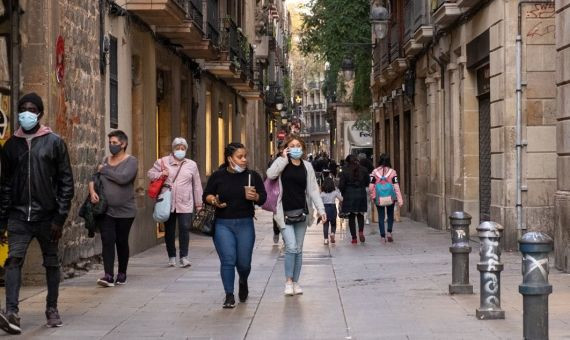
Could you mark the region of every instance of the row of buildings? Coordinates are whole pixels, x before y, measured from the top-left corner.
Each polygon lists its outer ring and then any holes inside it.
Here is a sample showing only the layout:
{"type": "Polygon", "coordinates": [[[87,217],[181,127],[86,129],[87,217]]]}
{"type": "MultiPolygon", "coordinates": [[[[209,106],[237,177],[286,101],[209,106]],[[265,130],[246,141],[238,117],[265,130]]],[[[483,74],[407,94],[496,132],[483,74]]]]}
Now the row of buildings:
{"type": "Polygon", "coordinates": [[[400,175],[405,204],[401,213],[440,229],[448,228],[448,216],[453,211],[464,210],[473,216],[472,232],[479,221],[492,220],[505,226],[503,244],[508,249],[517,249],[517,238],[527,230],[545,231],[555,239],[556,266],[561,270],[570,271],[570,110],[570,2],[565,0],[546,1],[468,0],[395,0],[377,1],[372,4],[372,13],[382,6],[388,13],[387,31],[384,37],[373,34],[372,107],[375,156],[385,152],[391,155],[393,165],[400,175]]]}
{"type": "MultiPolygon", "coordinates": [[[[64,233],[62,244],[62,263],[68,264],[100,253],[99,239],[88,239],[81,219],[77,217],[78,208],[87,195],[87,181],[106,152],[106,134],[114,129],[124,130],[130,137],[128,152],[140,159],[136,188],[138,211],[130,242],[132,251],[139,252],[162,241],[160,227],[151,219],[153,203],[145,194],[147,185],[146,172],[158,157],[170,152],[172,138],[182,136],[190,142],[189,156],[198,163],[203,182],[224,161],[223,149],[228,142],[241,141],[252,151],[249,155],[250,168],[263,172],[275,147],[276,100],[285,89],[284,83],[288,76],[289,16],[282,0],[57,0],[1,0],[0,8],[0,139],[5,142],[16,126],[17,99],[25,92],[35,91],[44,98],[46,115],[44,121],[67,141],[72,162],[77,193],[64,233]]],[[[27,265],[30,275],[38,271],[41,257],[31,255],[27,265]]]]}

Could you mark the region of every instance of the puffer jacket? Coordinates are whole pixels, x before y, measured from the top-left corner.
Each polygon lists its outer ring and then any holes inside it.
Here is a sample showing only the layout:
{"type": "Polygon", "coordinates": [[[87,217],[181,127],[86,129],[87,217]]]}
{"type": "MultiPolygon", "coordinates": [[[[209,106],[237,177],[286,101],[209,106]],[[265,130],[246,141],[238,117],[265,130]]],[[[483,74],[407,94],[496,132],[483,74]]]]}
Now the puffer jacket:
{"type": "Polygon", "coordinates": [[[0,185],[0,221],[2,228],[6,226],[8,218],[24,221],[48,221],[58,225],[63,225],[68,215],[74,193],[74,183],[71,165],[65,142],[48,127],[42,125],[29,141],[21,128],[14,133],[5,144],[1,154],[1,163],[2,173],[0,185]]]}

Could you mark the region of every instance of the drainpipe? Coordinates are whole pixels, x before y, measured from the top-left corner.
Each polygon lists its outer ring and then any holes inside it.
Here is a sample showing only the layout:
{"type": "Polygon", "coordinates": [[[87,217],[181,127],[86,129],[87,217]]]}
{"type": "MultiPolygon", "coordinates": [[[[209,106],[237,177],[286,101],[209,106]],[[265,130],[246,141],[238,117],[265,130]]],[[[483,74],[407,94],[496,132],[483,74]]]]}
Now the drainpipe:
{"type": "Polygon", "coordinates": [[[19,32],[20,10],[19,1],[8,1],[8,10],[11,18],[10,22],[11,26],[11,35],[10,37],[11,53],[10,57],[11,61],[11,80],[10,88],[11,94],[10,115],[9,119],[11,132],[16,131],[16,122],[18,120],[13,117],[17,117],[18,109],[18,103],[20,95],[19,91],[20,89],[20,53],[19,32]]]}
{"type": "Polygon", "coordinates": [[[523,223],[522,190],[526,191],[528,189],[522,185],[522,149],[527,143],[522,140],[522,62],[522,6],[525,4],[546,4],[553,3],[553,0],[547,0],[541,1],[536,0],[532,1],[520,1],[518,4],[518,23],[516,41],[516,103],[515,107],[516,111],[516,224],[519,239],[527,228],[523,223]]]}

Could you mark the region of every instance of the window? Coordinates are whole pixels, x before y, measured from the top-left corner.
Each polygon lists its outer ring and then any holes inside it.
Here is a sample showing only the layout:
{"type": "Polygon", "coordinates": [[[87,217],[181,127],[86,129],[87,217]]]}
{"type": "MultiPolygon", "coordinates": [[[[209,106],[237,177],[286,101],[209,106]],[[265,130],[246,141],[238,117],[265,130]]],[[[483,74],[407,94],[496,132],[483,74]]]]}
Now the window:
{"type": "Polygon", "coordinates": [[[117,40],[114,36],[110,36],[110,49],[109,53],[110,63],[110,121],[110,127],[114,129],[118,128],[118,73],[117,40]]]}

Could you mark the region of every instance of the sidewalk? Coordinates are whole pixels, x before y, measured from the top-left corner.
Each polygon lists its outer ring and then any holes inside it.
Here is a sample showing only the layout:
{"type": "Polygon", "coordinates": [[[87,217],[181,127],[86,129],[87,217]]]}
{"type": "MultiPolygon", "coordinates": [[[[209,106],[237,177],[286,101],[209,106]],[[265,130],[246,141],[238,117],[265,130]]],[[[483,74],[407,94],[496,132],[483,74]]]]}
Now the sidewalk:
{"type": "MultiPolygon", "coordinates": [[[[479,286],[476,268],[478,252],[476,244],[471,255],[471,278],[476,294],[469,296],[449,296],[447,292],[451,277],[450,237],[448,232],[432,230],[420,223],[405,221],[396,225],[394,244],[380,244],[376,226],[367,227],[367,242],[352,246],[343,229],[339,230],[337,245],[323,246],[321,226],[309,228],[305,242],[304,263],[301,281],[305,295],[293,297],[284,297],[283,263],[279,247],[273,245],[270,214],[258,210],[257,235],[250,285],[250,300],[232,310],[221,309],[224,295],[219,274],[219,261],[210,239],[191,235],[190,256],[193,263],[191,269],[167,268],[164,246],[158,246],[132,258],[129,268],[128,284],[122,287],[100,288],[94,284],[102,272],[92,271],[85,276],[62,282],[59,309],[65,325],[61,329],[44,328],[45,291],[23,288],[20,314],[24,331],[22,338],[93,339],[388,339],[522,339],[522,296],[517,292],[521,279],[519,254],[507,253],[501,257],[506,269],[502,274],[502,306],[506,313],[506,320],[480,321],[475,318],[475,310],[479,305],[479,286]]],[[[552,269],[549,277],[555,289],[550,298],[550,339],[570,339],[570,276],[552,269]]]]}

